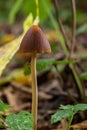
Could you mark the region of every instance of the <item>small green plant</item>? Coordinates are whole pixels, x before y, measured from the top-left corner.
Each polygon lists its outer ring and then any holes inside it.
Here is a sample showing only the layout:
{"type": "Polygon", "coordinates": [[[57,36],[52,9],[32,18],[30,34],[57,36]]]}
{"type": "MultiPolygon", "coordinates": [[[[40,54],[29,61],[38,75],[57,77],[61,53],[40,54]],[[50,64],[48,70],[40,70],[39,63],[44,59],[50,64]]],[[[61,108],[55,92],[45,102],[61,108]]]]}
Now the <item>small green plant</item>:
{"type": "Polygon", "coordinates": [[[8,112],[11,108],[11,106],[4,104],[4,103],[1,99],[0,102],[0,127],[9,128],[12,130],[34,130],[34,120],[32,114],[30,114],[30,113],[26,111],[22,111],[17,114],[8,114],[8,112]]]}
{"type": "Polygon", "coordinates": [[[67,119],[68,121],[67,130],[70,130],[70,127],[74,116],[78,111],[82,111],[87,110],[87,104],[79,104],[75,105],[65,105],[67,106],[61,105],[59,109],[60,109],[60,110],[51,116],[51,123],[53,124],[57,122],[62,120],[63,119],[67,119]]]}
{"type": "Polygon", "coordinates": [[[11,106],[9,105],[4,104],[2,100],[0,100],[0,112],[4,113],[5,112],[11,108],[11,106]]]}
{"type": "Polygon", "coordinates": [[[34,130],[34,126],[33,128],[34,124],[34,120],[32,114],[28,113],[30,112],[24,111],[22,111],[17,114],[11,114],[7,116],[5,121],[8,126],[11,130],[34,130]]]}
{"type": "Polygon", "coordinates": [[[0,127],[6,127],[5,121],[5,117],[6,117],[8,111],[10,110],[11,106],[4,104],[2,100],[0,100],[0,127]]]}

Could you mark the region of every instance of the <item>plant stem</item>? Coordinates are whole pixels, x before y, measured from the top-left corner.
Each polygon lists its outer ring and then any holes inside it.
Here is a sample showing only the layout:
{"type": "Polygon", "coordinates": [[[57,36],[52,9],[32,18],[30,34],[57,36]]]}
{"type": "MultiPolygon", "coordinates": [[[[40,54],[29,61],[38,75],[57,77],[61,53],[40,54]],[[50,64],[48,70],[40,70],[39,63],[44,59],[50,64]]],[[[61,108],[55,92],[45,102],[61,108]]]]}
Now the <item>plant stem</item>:
{"type": "MultiPolygon", "coordinates": [[[[64,37],[63,36],[63,32],[60,32],[57,24],[58,24],[50,11],[47,5],[46,4],[45,0],[42,1],[46,11],[47,11],[48,14],[52,23],[54,28],[56,31],[61,45],[67,58],[70,57],[71,59],[70,55],[70,52],[67,47],[65,43],[64,37]]],[[[80,91],[80,95],[82,100],[84,96],[83,90],[84,92],[83,88],[81,80],[80,80],[78,72],[77,72],[75,67],[72,63],[70,66],[72,70],[73,74],[77,84],[80,91]]],[[[73,47],[75,45],[75,41],[73,44],[74,44],[73,47]]],[[[59,22],[59,26],[61,26],[61,25],[59,22]]],[[[75,30],[72,31],[75,32],[75,30]]],[[[59,27],[61,28],[63,27],[59,27]]],[[[75,29],[74,27],[73,29],[75,29]]],[[[74,22],[73,21],[73,23],[74,23],[74,22]]],[[[75,25],[74,24],[74,26],[75,26],[75,25]]],[[[74,35],[73,34],[73,36],[74,36],[74,35]]],[[[68,45],[68,44],[67,43],[67,45],[68,45]]]]}
{"type": "Polygon", "coordinates": [[[32,55],[31,60],[31,68],[32,82],[32,114],[34,118],[34,130],[37,130],[37,114],[38,100],[38,96],[37,83],[36,69],[36,55],[32,55]]]}
{"type": "Polygon", "coordinates": [[[74,51],[75,45],[75,39],[76,27],[76,9],[75,0],[71,0],[72,10],[72,38],[71,51],[71,56],[74,51]]]}
{"type": "Polygon", "coordinates": [[[59,11],[59,5],[58,0],[55,0],[54,2],[56,13],[57,20],[60,26],[59,26],[62,33],[63,37],[65,41],[66,46],[69,52],[68,40],[69,41],[64,28],[62,21],[60,18],[59,11]]]}
{"type": "Polygon", "coordinates": [[[80,95],[80,98],[83,99],[84,99],[84,86],[82,86],[82,81],[81,83],[80,78],[75,66],[76,65],[70,64],[70,67],[73,73],[75,79],[78,86],[79,91],[80,95]]]}
{"type": "Polygon", "coordinates": [[[71,122],[72,124],[73,115],[68,119],[68,123],[67,130],[70,130],[71,122]]]}
{"type": "Polygon", "coordinates": [[[64,39],[61,32],[59,31],[58,24],[54,17],[50,11],[47,5],[45,0],[42,0],[43,4],[44,7],[47,13],[48,14],[54,28],[55,29],[59,39],[61,45],[67,57],[69,56],[69,52],[67,47],[66,47],[64,39]]]}
{"type": "Polygon", "coordinates": [[[36,16],[40,17],[39,16],[39,4],[38,0],[35,0],[36,4],[36,16]]]}

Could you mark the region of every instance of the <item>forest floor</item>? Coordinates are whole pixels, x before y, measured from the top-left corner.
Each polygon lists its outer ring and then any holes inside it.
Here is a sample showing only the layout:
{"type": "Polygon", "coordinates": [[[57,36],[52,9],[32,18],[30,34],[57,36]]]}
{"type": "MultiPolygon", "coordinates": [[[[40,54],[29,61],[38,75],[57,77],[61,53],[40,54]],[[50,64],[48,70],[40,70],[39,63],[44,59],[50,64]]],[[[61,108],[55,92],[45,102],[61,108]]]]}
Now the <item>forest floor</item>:
{"type": "MultiPolygon", "coordinates": [[[[59,73],[54,71],[54,66],[45,71],[39,72],[37,73],[38,85],[38,91],[39,91],[38,95],[39,99],[38,110],[38,130],[65,130],[66,124],[67,126],[67,121],[63,119],[62,121],[55,124],[56,125],[51,125],[50,121],[51,117],[51,115],[57,111],[61,103],[65,105],[68,104],[87,103],[87,81],[83,80],[85,94],[84,95],[84,99],[81,99],[77,85],[74,78],[71,70],[68,65],[63,65],[64,69],[60,72],[59,73]]],[[[30,112],[31,110],[32,95],[31,82],[31,75],[25,77],[20,75],[20,71],[19,71],[19,75],[17,71],[17,75],[15,76],[14,72],[17,70],[21,70],[19,69],[23,67],[27,60],[28,59],[26,59],[21,62],[21,59],[17,53],[8,65],[0,79],[0,99],[4,101],[6,103],[12,106],[13,106],[11,110],[12,113],[17,113],[22,110],[26,110],[30,112]],[[8,78],[11,73],[13,77],[9,80],[6,79],[8,78]],[[1,79],[3,78],[4,80],[1,79]]],[[[51,30],[50,31],[47,32],[50,37],[49,39],[50,41],[54,41],[58,48],[56,51],[51,54],[47,55],[39,56],[38,59],[47,58],[54,58],[57,60],[64,60],[65,56],[55,36],[55,32],[51,30]],[[50,34],[51,31],[53,32],[50,34]]],[[[72,124],[72,129],[83,130],[87,130],[87,111],[83,111],[85,112],[80,112],[74,116],[74,118],[72,124]]],[[[80,54],[83,55],[87,55],[87,34],[85,33],[76,37],[76,50],[79,50],[80,54]]],[[[7,36],[7,39],[4,38],[9,32],[10,30],[10,33],[14,32],[14,34],[10,34],[15,37],[15,33],[17,35],[21,33],[21,28],[20,26],[19,33],[17,30],[13,31],[14,29],[16,27],[10,28],[7,26],[2,29],[4,27],[2,26],[0,31],[4,33],[5,35],[4,37],[3,35],[3,41],[2,43],[2,38],[0,44],[2,45],[7,44],[5,40],[9,40],[7,36]]],[[[87,70],[87,62],[86,58],[81,59],[80,57],[75,57],[78,58],[78,62],[76,63],[77,69],[79,74],[85,70],[87,70]]]]}

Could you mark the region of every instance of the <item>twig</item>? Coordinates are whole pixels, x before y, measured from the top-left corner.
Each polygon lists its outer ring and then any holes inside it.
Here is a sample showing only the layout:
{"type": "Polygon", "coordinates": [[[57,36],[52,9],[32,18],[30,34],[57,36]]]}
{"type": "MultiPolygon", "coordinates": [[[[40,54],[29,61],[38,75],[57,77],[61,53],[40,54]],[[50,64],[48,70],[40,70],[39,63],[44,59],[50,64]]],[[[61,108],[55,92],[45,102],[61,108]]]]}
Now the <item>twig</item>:
{"type": "MultiPolygon", "coordinates": [[[[68,57],[70,60],[71,56],[72,51],[73,52],[75,45],[75,38],[76,24],[76,11],[75,0],[72,0],[72,5],[73,19],[72,35],[72,45],[71,49],[72,47],[71,52],[69,50],[69,57],[68,57]]],[[[75,79],[78,86],[81,98],[82,100],[84,97],[84,91],[81,80],[80,79],[77,71],[74,65],[72,64],[70,64],[70,67],[73,73],[75,79]]],[[[68,41],[67,37],[65,37],[66,35],[65,36],[65,31],[62,24],[61,20],[62,19],[58,18],[58,22],[62,33],[63,37],[65,40],[66,43],[67,41],[66,46],[67,49],[68,41]]],[[[59,17],[59,13],[58,0],[55,0],[56,4],[55,3],[56,7],[55,9],[57,10],[58,16],[59,17]]]]}
{"type": "Polygon", "coordinates": [[[64,52],[67,57],[69,56],[69,51],[66,46],[65,43],[64,39],[61,32],[60,32],[57,21],[54,19],[54,17],[50,11],[47,5],[45,0],[42,0],[43,4],[44,7],[50,19],[53,26],[56,31],[57,34],[62,48],[63,48],[64,52]]]}
{"type": "Polygon", "coordinates": [[[59,5],[58,0],[55,0],[54,5],[55,3],[55,7],[57,18],[57,20],[59,24],[60,29],[62,33],[63,37],[64,38],[67,49],[69,50],[68,39],[66,35],[66,33],[64,27],[60,18],[59,12],[59,8],[58,3],[59,5]]]}
{"type": "Polygon", "coordinates": [[[72,10],[72,38],[71,43],[72,41],[71,48],[71,56],[73,54],[75,46],[75,39],[76,25],[76,9],[75,0],[71,0],[72,10]]]}

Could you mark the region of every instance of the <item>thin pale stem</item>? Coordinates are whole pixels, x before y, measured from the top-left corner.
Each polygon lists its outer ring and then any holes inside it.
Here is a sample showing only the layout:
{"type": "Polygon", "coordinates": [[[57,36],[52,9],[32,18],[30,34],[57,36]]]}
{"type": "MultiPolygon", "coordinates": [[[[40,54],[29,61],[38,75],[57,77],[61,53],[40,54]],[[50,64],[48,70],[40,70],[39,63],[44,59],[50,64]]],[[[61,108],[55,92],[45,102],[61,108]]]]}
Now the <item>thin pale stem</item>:
{"type": "Polygon", "coordinates": [[[64,38],[67,49],[69,50],[68,41],[68,40],[64,27],[60,18],[59,11],[59,5],[58,0],[55,0],[54,5],[55,3],[55,7],[57,18],[57,20],[59,24],[60,29],[62,33],[63,37],[64,38]]]}
{"type": "Polygon", "coordinates": [[[84,99],[84,86],[82,86],[82,81],[81,83],[80,78],[75,66],[76,65],[70,64],[70,67],[73,73],[75,79],[78,86],[79,91],[80,95],[80,98],[83,99],[84,99]]]}
{"type": "Polygon", "coordinates": [[[70,118],[69,120],[68,118],[68,123],[67,130],[70,130],[71,125],[73,117],[73,114],[70,118]]]}
{"type": "Polygon", "coordinates": [[[60,43],[67,57],[69,56],[69,52],[67,47],[66,47],[64,39],[60,31],[59,32],[58,24],[54,18],[47,5],[45,0],[42,0],[43,4],[44,7],[47,12],[47,14],[48,14],[53,26],[56,31],[57,34],[59,38],[60,43]]]}
{"type": "Polygon", "coordinates": [[[71,52],[71,56],[73,52],[75,47],[75,39],[76,27],[76,9],[75,0],[71,0],[72,10],[72,39],[71,52]]]}
{"type": "Polygon", "coordinates": [[[36,16],[40,17],[39,16],[39,4],[38,0],[35,0],[36,4],[36,16]]]}
{"type": "Polygon", "coordinates": [[[37,130],[37,116],[38,102],[38,96],[37,83],[36,69],[36,55],[32,55],[31,60],[31,68],[32,82],[32,114],[34,118],[34,130],[37,130]]]}
{"type": "MultiPolygon", "coordinates": [[[[53,26],[55,29],[58,35],[60,43],[62,47],[67,58],[70,57],[68,58],[72,58],[70,56],[70,52],[67,48],[66,44],[65,43],[65,38],[63,37],[63,33],[61,30],[61,34],[58,28],[57,22],[55,20],[47,5],[45,1],[46,0],[44,0],[42,1],[45,8],[45,10],[46,10],[53,25],[53,26]]],[[[72,63],[70,66],[72,70],[74,77],[78,86],[79,89],[80,87],[80,93],[81,97],[84,97],[84,94],[82,88],[83,90],[83,87],[79,77],[78,72],[76,72],[75,68],[74,70],[74,66],[72,63]]],[[[60,22],[59,25],[60,26],[61,26],[60,22]]],[[[74,42],[74,44],[75,44],[75,43],[74,42]]]]}
{"type": "MultiPolygon", "coordinates": [[[[71,50],[69,58],[71,58],[72,53],[73,54],[75,46],[75,39],[76,25],[76,11],[75,0],[71,0],[72,8],[72,41],[71,39],[72,43],[71,46],[71,50]]],[[[83,91],[83,87],[79,77],[78,73],[75,68],[73,64],[71,64],[70,67],[71,68],[75,79],[78,86],[81,97],[82,98],[83,98],[84,92],[83,91]]],[[[68,40],[65,33],[65,29],[64,28],[61,20],[59,16],[59,11],[58,0],[55,0],[56,6],[55,4],[58,15],[58,21],[60,28],[61,31],[64,39],[65,39],[65,43],[67,43],[66,46],[67,48],[68,46],[67,47],[68,43],[68,40]]]]}

